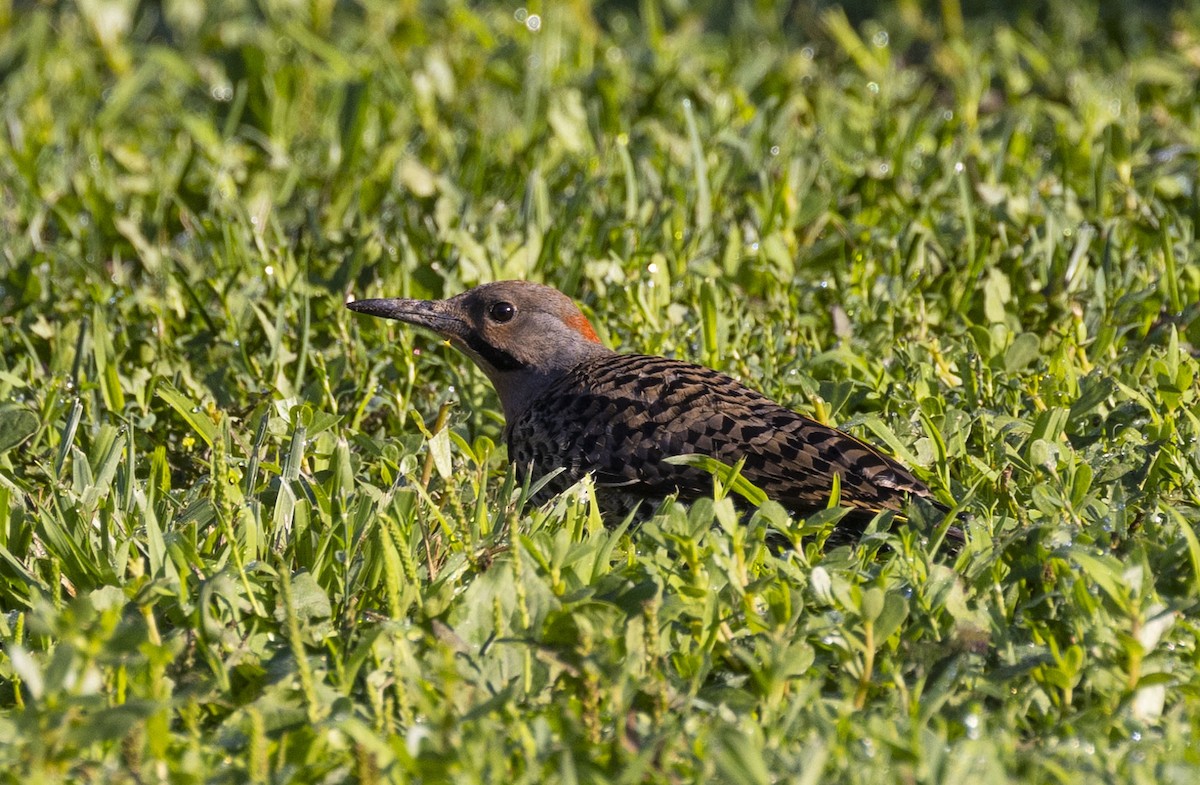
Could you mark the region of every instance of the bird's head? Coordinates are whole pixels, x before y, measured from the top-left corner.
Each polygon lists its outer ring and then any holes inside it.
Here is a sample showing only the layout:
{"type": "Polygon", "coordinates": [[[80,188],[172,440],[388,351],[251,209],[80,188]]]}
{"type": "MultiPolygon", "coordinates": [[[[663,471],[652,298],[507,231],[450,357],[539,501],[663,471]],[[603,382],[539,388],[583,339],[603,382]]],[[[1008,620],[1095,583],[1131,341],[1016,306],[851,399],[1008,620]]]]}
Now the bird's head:
{"type": "Polygon", "coordinates": [[[348,302],[347,307],[357,312],[401,321],[429,329],[446,339],[469,356],[487,375],[499,394],[506,418],[510,419],[522,411],[542,389],[585,359],[612,351],[603,346],[589,322],[572,300],[552,287],[523,281],[502,281],[482,285],[445,300],[371,299],[348,302]]]}

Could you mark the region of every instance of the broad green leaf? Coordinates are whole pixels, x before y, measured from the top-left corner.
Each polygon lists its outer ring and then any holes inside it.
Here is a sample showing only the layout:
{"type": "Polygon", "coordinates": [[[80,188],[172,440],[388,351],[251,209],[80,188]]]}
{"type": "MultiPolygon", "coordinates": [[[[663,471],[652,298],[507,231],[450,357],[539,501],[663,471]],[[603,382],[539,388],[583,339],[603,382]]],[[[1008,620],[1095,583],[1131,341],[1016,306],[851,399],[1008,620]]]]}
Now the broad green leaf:
{"type": "Polygon", "coordinates": [[[39,420],[36,413],[20,405],[4,404],[0,406],[0,454],[17,447],[37,432],[39,425],[39,420]]]}
{"type": "Polygon", "coordinates": [[[198,403],[190,400],[166,380],[159,380],[156,386],[156,394],[169,405],[191,426],[193,430],[208,446],[212,446],[217,434],[217,428],[211,417],[202,408],[198,403]]]}
{"type": "Polygon", "coordinates": [[[767,494],[748,480],[745,479],[735,467],[731,467],[709,456],[692,453],[668,457],[664,459],[667,463],[694,467],[710,473],[729,490],[733,491],[757,507],[766,502],[767,494]]]}

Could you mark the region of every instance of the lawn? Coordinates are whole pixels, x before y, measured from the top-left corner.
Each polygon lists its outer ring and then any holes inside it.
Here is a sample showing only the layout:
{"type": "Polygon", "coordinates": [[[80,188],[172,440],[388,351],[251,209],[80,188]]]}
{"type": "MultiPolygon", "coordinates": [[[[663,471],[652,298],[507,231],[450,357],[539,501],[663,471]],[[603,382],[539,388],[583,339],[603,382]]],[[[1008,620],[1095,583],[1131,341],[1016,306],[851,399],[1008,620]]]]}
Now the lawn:
{"type": "Polygon", "coordinates": [[[1193,4],[1010,3],[1003,13],[905,0],[890,6],[659,1],[503,5],[385,0],[193,3],[0,3],[0,780],[11,782],[394,782],[1195,783],[1200,776],[1200,192],[1200,8],[1193,4]],[[345,310],[346,297],[440,297],[504,277],[545,281],[576,297],[609,346],[697,361],[739,378],[787,405],[887,448],[962,516],[963,547],[942,541],[940,516],[921,506],[851,545],[828,543],[835,513],[797,520],[772,501],[740,520],[729,498],[666,504],[643,526],[606,525],[580,492],[537,508],[507,466],[498,399],[470,361],[428,334],[345,310]]]}

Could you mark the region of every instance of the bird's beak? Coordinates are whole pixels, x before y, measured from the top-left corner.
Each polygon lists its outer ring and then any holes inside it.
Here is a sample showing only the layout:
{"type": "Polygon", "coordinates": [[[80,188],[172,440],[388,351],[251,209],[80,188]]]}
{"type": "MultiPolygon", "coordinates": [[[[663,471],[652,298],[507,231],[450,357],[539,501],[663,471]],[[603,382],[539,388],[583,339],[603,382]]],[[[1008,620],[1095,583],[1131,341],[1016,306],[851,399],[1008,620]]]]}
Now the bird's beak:
{"type": "Polygon", "coordinates": [[[429,329],[446,339],[464,340],[469,329],[466,322],[447,301],[432,301],[408,299],[365,299],[346,303],[346,307],[356,312],[400,321],[429,329]]]}

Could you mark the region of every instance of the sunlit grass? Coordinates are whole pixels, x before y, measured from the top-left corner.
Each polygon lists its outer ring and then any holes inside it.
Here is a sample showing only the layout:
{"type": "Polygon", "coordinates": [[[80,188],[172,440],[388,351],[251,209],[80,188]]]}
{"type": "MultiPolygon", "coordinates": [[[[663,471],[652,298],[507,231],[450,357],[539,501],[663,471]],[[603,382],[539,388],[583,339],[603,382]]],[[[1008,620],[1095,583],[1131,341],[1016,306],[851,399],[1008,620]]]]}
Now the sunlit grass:
{"type": "Polygon", "coordinates": [[[657,4],[516,8],[424,7],[370,0],[351,5],[21,7],[0,18],[0,615],[0,769],[31,781],[173,781],[734,782],[1193,782],[1200,761],[1196,616],[1200,590],[1200,465],[1197,81],[1200,77],[1200,16],[1193,10],[1108,12],[1062,4],[985,18],[927,15],[913,3],[868,19],[831,9],[657,4]],[[506,464],[495,395],[466,359],[425,335],[345,311],[346,296],[438,296],[509,276],[544,280],[577,297],[609,345],[701,361],[897,454],[965,517],[965,546],[949,552],[920,508],[910,526],[873,531],[858,545],[822,548],[830,516],[796,521],[770,501],[744,522],[726,499],[667,506],[648,524],[606,527],[580,493],[536,509],[506,464]]]}

